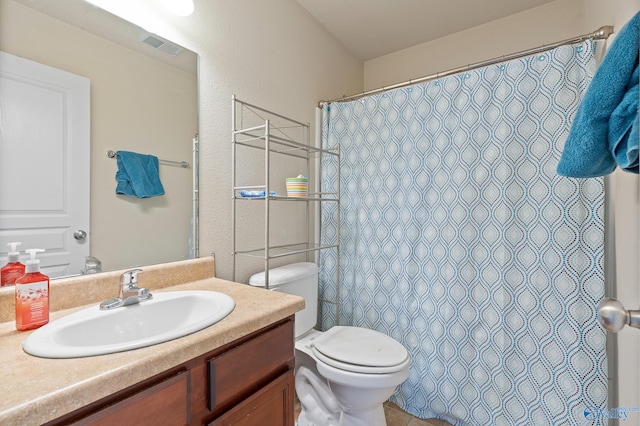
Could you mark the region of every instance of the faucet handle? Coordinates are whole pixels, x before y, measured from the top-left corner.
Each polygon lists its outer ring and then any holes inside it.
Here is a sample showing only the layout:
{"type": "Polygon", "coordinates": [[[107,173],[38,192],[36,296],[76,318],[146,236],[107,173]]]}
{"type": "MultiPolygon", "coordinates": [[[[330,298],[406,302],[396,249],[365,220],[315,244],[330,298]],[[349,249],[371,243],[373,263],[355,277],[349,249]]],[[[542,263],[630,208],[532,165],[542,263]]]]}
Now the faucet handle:
{"type": "Polygon", "coordinates": [[[112,309],[124,306],[135,304],[153,299],[152,293],[151,295],[146,288],[139,288],[137,285],[137,274],[143,270],[141,269],[132,269],[121,274],[120,283],[119,294],[117,298],[108,299],[100,304],[100,309],[105,310],[112,309]]]}
{"type": "Polygon", "coordinates": [[[141,269],[133,269],[123,273],[121,276],[121,284],[124,286],[130,286],[137,287],[137,274],[143,270],[141,269]]]}

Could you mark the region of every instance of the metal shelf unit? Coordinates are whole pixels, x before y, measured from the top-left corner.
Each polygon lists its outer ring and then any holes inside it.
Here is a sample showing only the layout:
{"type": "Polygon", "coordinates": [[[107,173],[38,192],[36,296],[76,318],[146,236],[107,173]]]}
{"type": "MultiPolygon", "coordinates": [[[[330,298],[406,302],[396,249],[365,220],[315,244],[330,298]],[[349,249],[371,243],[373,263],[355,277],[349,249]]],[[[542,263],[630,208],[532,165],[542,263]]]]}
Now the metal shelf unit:
{"type": "MultiPolygon", "coordinates": [[[[246,103],[232,96],[232,213],[233,281],[236,277],[237,257],[244,256],[264,259],[264,271],[270,270],[270,260],[296,255],[306,254],[308,262],[311,256],[322,250],[329,249],[336,249],[336,258],[339,263],[339,243],[332,245],[322,245],[312,241],[313,225],[308,220],[312,207],[319,213],[319,203],[329,202],[337,205],[336,229],[340,226],[339,167],[336,167],[337,178],[335,192],[310,192],[307,197],[291,197],[279,195],[269,195],[272,188],[270,177],[274,155],[282,155],[296,157],[306,163],[306,176],[310,176],[312,160],[318,162],[316,178],[320,179],[323,156],[331,156],[339,166],[340,154],[339,150],[329,150],[312,146],[310,142],[310,126],[260,107],[246,103]],[[271,218],[271,204],[282,202],[306,203],[306,240],[292,244],[272,245],[269,229],[271,218]],[[261,247],[239,249],[237,239],[237,224],[238,203],[248,203],[247,206],[264,203],[264,239],[261,247]],[[253,148],[264,151],[264,181],[255,185],[238,186],[238,146],[253,148]],[[264,191],[265,197],[243,197],[239,194],[241,190],[251,190],[264,191]]],[[[337,292],[335,301],[321,300],[335,305],[336,318],[339,318],[339,264],[335,276],[337,292]]],[[[269,274],[265,274],[265,287],[269,289],[269,274]]]]}

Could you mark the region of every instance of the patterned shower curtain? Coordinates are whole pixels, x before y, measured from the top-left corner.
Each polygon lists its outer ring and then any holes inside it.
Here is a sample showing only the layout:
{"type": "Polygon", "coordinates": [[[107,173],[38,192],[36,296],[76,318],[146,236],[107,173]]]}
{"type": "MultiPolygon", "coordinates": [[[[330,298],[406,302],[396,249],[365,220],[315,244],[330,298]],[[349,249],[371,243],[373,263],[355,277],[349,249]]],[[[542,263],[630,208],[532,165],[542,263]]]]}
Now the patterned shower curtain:
{"type": "MultiPolygon", "coordinates": [[[[391,400],[420,418],[438,417],[457,425],[544,425],[593,424],[588,412],[607,407],[607,364],[605,354],[605,333],[596,321],[596,307],[604,293],[604,185],[602,179],[570,179],[556,175],[556,168],[572,117],[595,69],[593,41],[574,46],[565,46],[540,54],[349,102],[331,104],[323,110],[323,147],[340,149],[340,229],[336,233],[336,208],[328,203],[322,207],[322,241],[331,245],[340,237],[340,324],[372,328],[391,336],[407,347],[412,359],[409,378],[398,389],[391,400]]],[[[337,252],[324,250],[321,255],[321,299],[334,300],[337,252]]],[[[336,163],[328,160],[323,164],[322,191],[337,189],[336,163]]],[[[335,308],[321,302],[323,329],[335,325],[335,308]]]]}

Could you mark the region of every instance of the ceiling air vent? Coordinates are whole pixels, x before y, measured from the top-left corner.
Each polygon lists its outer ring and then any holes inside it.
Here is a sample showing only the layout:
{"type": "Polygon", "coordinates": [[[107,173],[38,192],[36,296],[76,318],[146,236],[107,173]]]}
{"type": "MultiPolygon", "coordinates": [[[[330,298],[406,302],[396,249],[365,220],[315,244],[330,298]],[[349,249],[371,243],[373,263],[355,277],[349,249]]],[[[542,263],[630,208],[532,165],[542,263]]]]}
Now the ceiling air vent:
{"type": "Polygon", "coordinates": [[[154,34],[147,33],[143,35],[140,41],[145,44],[153,48],[161,51],[167,54],[172,56],[176,56],[180,54],[184,49],[177,45],[154,34]]]}

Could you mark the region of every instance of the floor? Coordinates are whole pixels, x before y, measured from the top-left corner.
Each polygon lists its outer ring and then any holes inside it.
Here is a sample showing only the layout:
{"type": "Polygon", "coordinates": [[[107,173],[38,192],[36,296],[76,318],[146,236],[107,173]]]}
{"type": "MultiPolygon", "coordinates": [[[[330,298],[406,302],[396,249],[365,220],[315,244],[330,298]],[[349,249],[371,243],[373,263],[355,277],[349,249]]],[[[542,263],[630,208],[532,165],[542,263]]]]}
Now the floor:
{"type": "Polygon", "coordinates": [[[387,426],[451,426],[451,424],[445,421],[437,419],[421,419],[414,417],[400,409],[397,405],[390,402],[384,403],[385,415],[387,422],[387,426]]]}
{"type": "MultiPolygon", "coordinates": [[[[385,415],[387,423],[387,426],[451,426],[451,424],[445,421],[436,419],[421,419],[414,417],[400,409],[397,405],[387,401],[384,405],[385,415]]],[[[295,398],[295,414],[296,420],[300,410],[300,404],[297,398],[295,398]]]]}

